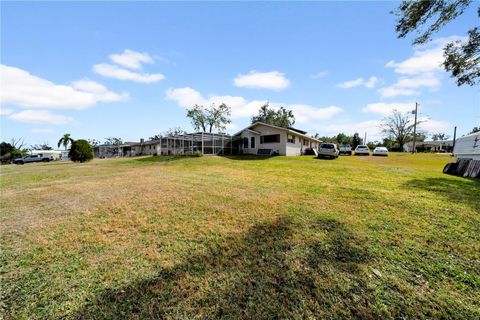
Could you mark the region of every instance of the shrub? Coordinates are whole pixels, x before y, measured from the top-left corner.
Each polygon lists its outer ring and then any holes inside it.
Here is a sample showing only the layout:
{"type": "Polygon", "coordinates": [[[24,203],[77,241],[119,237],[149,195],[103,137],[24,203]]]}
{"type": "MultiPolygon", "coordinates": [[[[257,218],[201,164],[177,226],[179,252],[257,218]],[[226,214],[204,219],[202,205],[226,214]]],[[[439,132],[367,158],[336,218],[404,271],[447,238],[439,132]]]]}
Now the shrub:
{"type": "Polygon", "coordinates": [[[197,157],[202,157],[203,155],[201,151],[198,150],[194,152],[194,156],[197,157]]]}
{"type": "Polygon", "coordinates": [[[75,162],[80,162],[82,163],[93,159],[93,150],[91,146],[88,141],[81,139],[73,141],[69,154],[70,159],[75,162]]]}

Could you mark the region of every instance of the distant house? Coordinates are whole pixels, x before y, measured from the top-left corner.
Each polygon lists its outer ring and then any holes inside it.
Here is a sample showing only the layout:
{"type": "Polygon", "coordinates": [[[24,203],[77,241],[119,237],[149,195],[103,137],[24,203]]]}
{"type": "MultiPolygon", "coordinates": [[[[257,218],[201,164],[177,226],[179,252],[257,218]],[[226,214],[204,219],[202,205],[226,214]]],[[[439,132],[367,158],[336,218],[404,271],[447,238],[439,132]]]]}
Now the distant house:
{"type": "MultiPolygon", "coordinates": [[[[440,141],[430,141],[416,142],[415,147],[416,151],[419,152],[452,152],[453,148],[453,140],[442,140],[440,141]]],[[[409,143],[405,143],[403,147],[404,151],[408,152],[412,152],[413,150],[413,142],[407,142],[409,143]]]]}
{"type": "Polygon", "coordinates": [[[309,136],[305,134],[308,132],[290,127],[286,128],[275,126],[260,122],[256,122],[235,134],[236,136],[241,138],[240,151],[245,154],[271,155],[276,154],[286,156],[294,156],[303,155],[308,147],[309,148],[317,149],[322,141],[309,136]]]}
{"type": "Polygon", "coordinates": [[[94,150],[94,156],[98,158],[108,158],[117,157],[132,156],[132,146],[137,144],[137,142],[127,142],[123,144],[118,146],[111,144],[106,144],[98,145],[93,148],[94,150]]]}
{"type": "Polygon", "coordinates": [[[139,143],[134,143],[130,145],[131,149],[131,155],[133,156],[146,155],[160,155],[161,153],[161,139],[155,140],[144,141],[144,139],[141,139],[139,143]]]}

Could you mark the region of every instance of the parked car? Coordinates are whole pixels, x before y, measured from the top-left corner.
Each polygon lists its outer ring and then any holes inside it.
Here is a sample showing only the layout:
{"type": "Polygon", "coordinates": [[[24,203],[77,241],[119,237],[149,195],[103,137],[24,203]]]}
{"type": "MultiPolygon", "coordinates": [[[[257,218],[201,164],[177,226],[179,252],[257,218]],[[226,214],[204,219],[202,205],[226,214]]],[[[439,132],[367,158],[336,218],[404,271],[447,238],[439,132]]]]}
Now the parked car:
{"type": "Polygon", "coordinates": [[[350,145],[348,144],[344,144],[339,147],[339,154],[343,154],[352,155],[352,149],[350,145]]]}
{"type": "Polygon", "coordinates": [[[370,151],[368,147],[369,146],[363,145],[358,145],[355,149],[355,155],[370,155],[370,151]]]}
{"type": "Polygon", "coordinates": [[[388,156],[389,153],[387,148],[385,147],[376,147],[373,151],[373,156],[388,156]]]}
{"type": "Polygon", "coordinates": [[[334,159],[334,158],[338,158],[339,152],[337,145],[332,143],[322,143],[319,148],[318,153],[318,158],[321,158],[326,157],[334,159]]]}
{"type": "Polygon", "coordinates": [[[18,164],[22,165],[26,163],[41,162],[48,162],[53,159],[51,158],[53,157],[48,157],[41,155],[43,154],[39,154],[37,155],[31,155],[19,158],[14,159],[13,162],[14,164],[18,164]]]}

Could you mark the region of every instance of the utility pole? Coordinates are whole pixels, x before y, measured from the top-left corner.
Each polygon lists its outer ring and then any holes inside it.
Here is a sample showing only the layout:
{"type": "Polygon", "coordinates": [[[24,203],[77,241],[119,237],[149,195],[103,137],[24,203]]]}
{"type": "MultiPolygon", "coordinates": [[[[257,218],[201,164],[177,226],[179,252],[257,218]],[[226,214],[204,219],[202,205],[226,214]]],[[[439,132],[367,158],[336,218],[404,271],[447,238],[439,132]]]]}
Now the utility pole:
{"type": "Polygon", "coordinates": [[[457,126],[455,126],[454,129],[453,141],[452,152],[453,154],[453,148],[454,150],[456,140],[456,136],[457,126]]]}
{"type": "Polygon", "coordinates": [[[418,107],[418,103],[416,101],[415,106],[415,110],[411,112],[415,114],[414,123],[413,141],[413,146],[412,153],[415,153],[416,151],[416,131],[418,107]]]}
{"type": "Polygon", "coordinates": [[[364,139],[363,144],[366,145],[367,143],[366,139],[367,141],[367,132],[365,132],[364,137],[364,139]]]}

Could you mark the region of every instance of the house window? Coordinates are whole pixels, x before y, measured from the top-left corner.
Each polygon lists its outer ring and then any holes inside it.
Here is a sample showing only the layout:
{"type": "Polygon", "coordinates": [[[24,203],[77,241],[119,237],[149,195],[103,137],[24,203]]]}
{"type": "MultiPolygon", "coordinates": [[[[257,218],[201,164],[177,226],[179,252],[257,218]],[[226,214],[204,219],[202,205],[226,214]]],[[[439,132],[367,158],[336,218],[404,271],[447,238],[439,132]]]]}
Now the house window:
{"type": "Polygon", "coordinates": [[[276,135],[265,135],[260,137],[260,142],[261,144],[272,143],[279,143],[280,141],[280,135],[278,134],[274,134],[276,135]]]}
{"type": "Polygon", "coordinates": [[[287,135],[287,141],[290,143],[295,143],[295,136],[291,135],[287,135]]]}
{"type": "Polygon", "coordinates": [[[251,137],[251,147],[252,149],[255,148],[255,137],[251,137]]]}
{"type": "Polygon", "coordinates": [[[243,139],[243,148],[247,149],[248,147],[248,139],[249,138],[245,137],[243,139]]]}
{"type": "Polygon", "coordinates": [[[305,146],[309,146],[309,140],[305,139],[303,139],[303,145],[305,146]]]}

